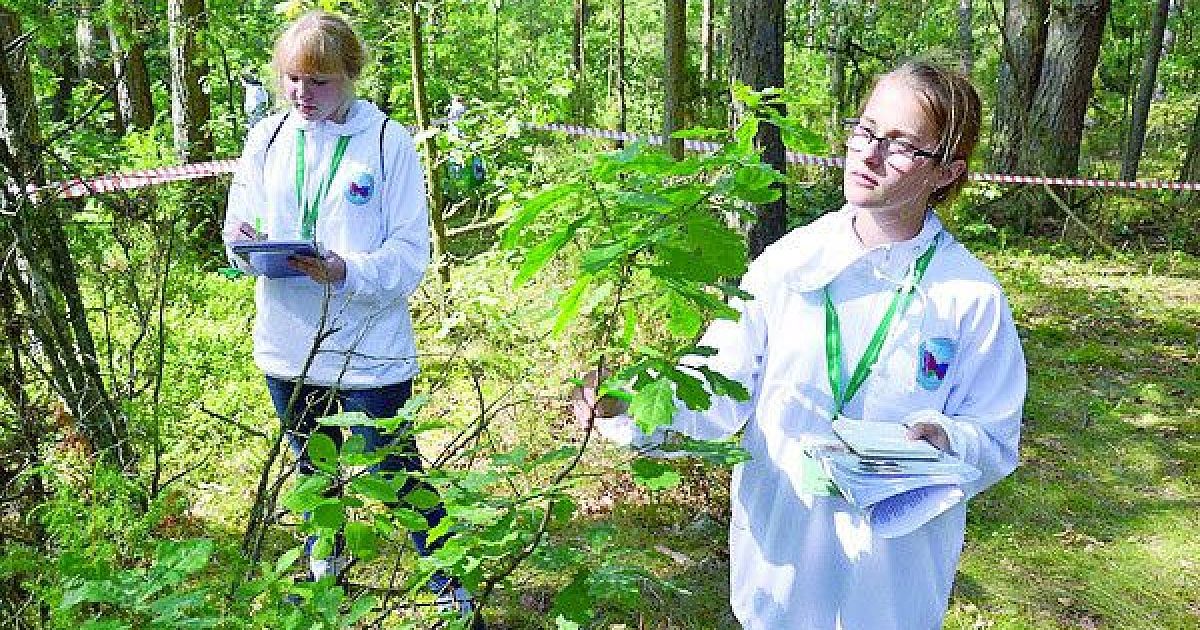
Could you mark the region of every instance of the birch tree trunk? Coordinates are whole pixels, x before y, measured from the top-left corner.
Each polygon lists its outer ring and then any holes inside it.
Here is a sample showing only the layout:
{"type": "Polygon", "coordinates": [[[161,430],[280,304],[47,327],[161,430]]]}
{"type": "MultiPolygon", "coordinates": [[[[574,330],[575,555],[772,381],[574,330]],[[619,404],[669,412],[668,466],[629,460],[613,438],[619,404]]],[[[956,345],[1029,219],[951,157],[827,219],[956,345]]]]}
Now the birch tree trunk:
{"type": "Polygon", "coordinates": [[[176,157],[182,163],[205,161],[211,159],[213,152],[213,141],[207,126],[211,114],[209,96],[203,89],[202,83],[209,73],[208,65],[197,36],[206,29],[205,0],[168,0],[169,46],[173,135],[176,157]]]}

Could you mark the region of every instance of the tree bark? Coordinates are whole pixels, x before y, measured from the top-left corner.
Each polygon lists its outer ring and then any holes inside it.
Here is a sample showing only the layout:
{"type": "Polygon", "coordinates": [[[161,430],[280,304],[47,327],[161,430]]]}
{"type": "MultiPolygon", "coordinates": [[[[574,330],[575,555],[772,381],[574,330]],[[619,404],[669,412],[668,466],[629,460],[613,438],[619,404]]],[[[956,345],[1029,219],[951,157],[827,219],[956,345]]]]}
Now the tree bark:
{"type": "Polygon", "coordinates": [[[114,96],[113,101],[112,117],[108,123],[109,130],[117,134],[124,134],[125,122],[115,96],[115,78],[112,66],[108,64],[101,51],[108,49],[110,35],[108,26],[95,22],[96,8],[88,2],[83,2],[79,8],[80,14],[76,21],[76,36],[78,71],[81,78],[92,82],[102,94],[106,92],[114,96]]]}
{"type": "MultiPolygon", "coordinates": [[[[1185,156],[1180,169],[1180,180],[1190,182],[1200,181],[1200,103],[1198,103],[1187,145],[1185,156]]],[[[1200,200],[1200,194],[1191,193],[1190,197],[1200,200]]]]}
{"type": "MultiPolygon", "coordinates": [[[[65,122],[70,114],[71,101],[75,86],[79,83],[77,56],[77,47],[72,38],[61,42],[56,49],[44,51],[44,65],[55,70],[58,75],[54,94],[51,99],[50,119],[55,122],[65,122]]],[[[67,36],[73,38],[73,32],[67,36]]]]}
{"type": "Polygon", "coordinates": [[[714,79],[714,70],[715,0],[703,0],[702,9],[701,40],[701,55],[700,70],[706,107],[711,107],[712,86],[714,79]]]}
{"type": "Polygon", "coordinates": [[[206,28],[205,0],[168,0],[167,5],[168,10],[173,136],[177,159],[183,163],[211,160],[213,153],[213,140],[207,125],[211,114],[209,97],[202,88],[202,83],[209,73],[209,68],[198,37],[206,28]]]}
{"type": "MultiPolygon", "coordinates": [[[[626,86],[626,0],[618,0],[618,36],[616,56],[616,80],[618,115],[618,131],[627,131],[627,109],[626,86]]],[[[618,146],[624,146],[622,141],[618,146]]]]}
{"type": "MultiPolygon", "coordinates": [[[[425,166],[427,191],[430,203],[430,213],[432,232],[432,250],[434,262],[439,276],[443,284],[449,282],[449,264],[447,258],[447,240],[444,219],[444,198],[442,188],[441,165],[434,136],[427,136],[422,143],[425,166]]],[[[410,51],[414,106],[418,128],[424,130],[430,128],[430,120],[425,83],[424,60],[424,44],[419,0],[408,0],[408,10],[410,21],[410,51]]]]}
{"type": "Polygon", "coordinates": [[[1045,56],[1030,109],[1024,146],[1017,166],[1026,173],[1068,176],[1077,174],[1084,119],[1088,108],[1104,25],[1110,5],[1109,0],[1073,0],[1070,5],[1052,6],[1046,39],[1045,56]]]}
{"type": "Polygon", "coordinates": [[[1023,141],[1023,137],[1029,111],[1042,69],[1047,33],[1048,4],[1042,0],[1005,0],[1004,23],[1001,32],[1001,60],[997,84],[996,108],[993,119],[992,136],[992,152],[988,163],[994,172],[1009,173],[1016,168],[1023,141]]]}
{"type": "MultiPolygon", "coordinates": [[[[730,67],[731,79],[742,83],[756,90],[784,86],[784,0],[732,0],[730,4],[730,36],[731,44],[730,67]]],[[[757,218],[748,235],[750,254],[754,257],[785,234],[787,229],[787,207],[784,187],[782,182],[776,184],[781,193],[779,200],[756,207],[757,218]]],[[[762,152],[764,161],[781,173],[786,174],[785,152],[779,128],[770,124],[762,124],[754,142],[762,152]]],[[[739,123],[746,113],[735,106],[735,123],[739,123]]]]}
{"type": "Polygon", "coordinates": [[[1139,77],[1137,95],[1132,108],[1130,129],[1122,160],[1120,176],[1121,180],[1132,180],[1136,179],[1146,133],[1146,126],[1149,112],[1157,81],[1157,72],[1163,47],[1164,32],[1171,0],[1158,0],[1152,19],[1150,32],[1147,39],[1141,73],[1139,77]]]}
{"type": "Polygon", "coordinates": [[[686,94],[685,60],[686,50],[686,0],[664,0],[664,110],[663,127],[664,143],[668,153],[678,161],[684,157],[684,144],[682,139],[671,138],[672,134],[682,128],[686,94]]]}
{"type": "Polygon", "coordinates": [[[120,4],[115,4],[113,15],[114,23],[109,30],[113,69],[117,84],[117,103],[122,118],[131,129],[148,130],[153,124],[154,114],[151,90],[145,55],[146,32],[144,18],[138,13],[141,7],[126,8],[120,4]]]}

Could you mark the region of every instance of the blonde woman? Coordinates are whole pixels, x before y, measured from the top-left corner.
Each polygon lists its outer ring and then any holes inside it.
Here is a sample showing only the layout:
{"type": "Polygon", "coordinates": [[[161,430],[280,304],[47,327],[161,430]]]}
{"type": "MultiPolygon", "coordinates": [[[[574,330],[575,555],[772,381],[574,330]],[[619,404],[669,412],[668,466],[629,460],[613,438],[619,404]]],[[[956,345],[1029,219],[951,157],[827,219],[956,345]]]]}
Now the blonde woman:
{"type": "MultiPolygon", "coordinates": [[[[306,14],[290,25],[275,43],[273,65],[287,109],[266,118],[251,130],[230,192],[224,234],[226,242],[255,239],[316,241],[321,255],[290,258],[291,276],[257,278],[253,358],[266,377],[268,388],[302,473],[315,472],[305,448],[311,434],[322,432],[341,445],[342,433],[335,427],[318,426],[317,418],[339,411],[359,411],[376,418],[393,418],[409,397],[418,368],[413,330],[407,300],[421,281],[430,256],[424,176],[411,136],[401,125],[391,122],[374,104],[355,97],[354,85],[368,59],[364,44],[345,19],[320,11],[306,14]]],[[[403,428],[393,433],[358,425],[351,432],[364,438],[367,449],[395,448],[377,468],[385,472],[421,471],[422,464],[413,439],[403,428]]],[[[350,562],[338,544],[325,558],[310,553],[311,579],[339,576],[350,562]]],[[[430,587],[469,613],[470,595],[453,581],[438,577],[430,587]]],[[[428,541],[423,531],[411,534],[418,553],[426,556],[437,541],[428,541]]],[[[431,528],[441,520],[445,510],[440,504],[424,513],[431,528]]]]}

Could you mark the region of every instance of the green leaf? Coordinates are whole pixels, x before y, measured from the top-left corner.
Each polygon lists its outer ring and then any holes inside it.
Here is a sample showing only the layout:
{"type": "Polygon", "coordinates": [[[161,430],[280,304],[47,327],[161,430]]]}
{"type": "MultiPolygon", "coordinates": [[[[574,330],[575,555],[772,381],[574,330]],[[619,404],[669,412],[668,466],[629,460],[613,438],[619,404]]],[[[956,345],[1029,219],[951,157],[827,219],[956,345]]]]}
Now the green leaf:
{"type": "Polygon", "coordinates": [[[318,423],[325,426],[354,427],[352,426],[375,426],[375,420],[362,411],[348,411],[329,416],[319,418],[318,423]]]}
{"type": "Polygon", "coordinates": [[[79,630],[130,630],[131,626],[123,622],[116,620],[89,620],[79,627],[79,630]]]}
{"type": "Polygon", "coordinates": [[[558,313],[552,331],[555,336],[560,335],[579,312],[581,304],[581,299],[591,282],[593,276],[585,274],[580,276],[572,288],[558,303],[558,313]]]}
{"type": "Polygon", "coordinates": [[[327,435],[315,431],[309,438],[306,447],[307,454],[316,468],[327,473],[335,474],[337,470],[337,449],[332,439],[327,435]]]}
{"type": "Polygon", "coordinates": [[[652,491],[659,491],[676,486],[681,482],[681,475],[670,467],[656,460],[647,458],[640,458],[632,462],[630,467],[635,483],[643,486],[652,491]]]}
{"type": "Polygon", "coordinates": [[[668,296],[668,330],[678,336],[688,338],[694,337],[699,331],[703,324],[703,318],[695,307],[675,294],[671,292],[668,296]]]}
{"type": "Polygon", "coordinates": [[[668,380],[664,377],[658,379],[639,389],[634,395],[628,411],[633,416],[638,427],[646,434],[652,433],[657,427],[670,425],[675,411],[673,391],[668,380]]]}
{"type": "Polygon", "coordinates": [[[429,529],[429,524],[425,517],[421,514],[409,508],[398,507],[391,509],[391,514],[400,526],[410,531],[425,531],[429,529]]]}
{"type": "Polygon", "coordinates": [[[420,510],[425,510],[430,509],[438,505],[441,501],[440,497],[431,490],[424,488],[417,488],[409,493],[404,497],[404,501],[420,510]]]}
{"type": "Polygon", "coordinates": [[[526,255],[524,260],[513,281],[513,287],[522,286],[542,269],[549,261],[574,235],[578,229],[589,217],[584,215],[551,235],[544,241],[529,251],[526,255]]]}
{"type": "Polygon", "coordinates": [[[741,148],[748,148],[753,147],[754,139],[758,133],[759,121],[756,117],[747,116],[739,125],[735,132],[735,143],[741,148]]]}
{"type": "Polygon", "coordinates": [[[317,506],[312,510],[312,521],[316,526],[329,529],[337,529],[342,527],[346,520],[344,507],[339,500],[330,499],[317,506]]]}
{"type": "Polygon", "coordinates": [[[304,546],[297,546],[282,554],[276,562],[274,569],[274,575],[279,576],[291,569],[297,560],[304,552],[304,546]]]}
{"type": "Polygon", "coordinates": [[[373,473],[354,478],[349,484],[349,489],[356,494],[384,503],[393,503],[397,501],[397,494],[395,488],[386,480],[373,473]]]}
{"type": "Polygon", "coordinates": [[[576,630],[593,619],[595,614],[588,586],[590,574],[584,569],[574,575],[572,581],[556,595],[550,613],[555,618],[556,627],[560,630],[576,630]]]}
{"type": "Polygon", "coordinates": [[[729,378],[705,366],[702,366],[697,368],[705,377],[709,384],[711,390],[714,394],[728,397],[740,402],[748,401],[750,397],[749,391],[739,382],[729,378]]]}
{"type": "Polygon", "coordinates": [[[505,228],[501,240],[501,247],[505,249],[511,249],[515,247],[523,231],[546,209],[568,199],[583,190],[584,186],[578,183],[571,183],[553,187],[543,191],[533,197],[522,202],[521,211],[517,213],[505,228]]]}
{"type": "Polygon", "coordinates": [[[675,395],[690,409],[694,411],[700,411],[708,409],[711,405],[711,398],[700,379],[674,368],[669,368],[664,371],[665,376],[671,380],[674,385],[675,395]]]}
{"type": "Polygon", "coordinates": [[[365,592],[364,594],[355,599],[348,612],[342,621],[342,627],[347,628],[352,627],[356,624],[366,615],[378,606],[378,597],[365,592]]]}
{"type": "Polygon", "coordinates": [[[181,541],[162,541],[157,545],[155,565],[161,568],[179,572],[185,575],[189,575],[206,567],[214,548],[214,541],[207,539],[192,539],[181,541]]]}
{"type": "Polygon", "coordinates": [[[621,258],[628,250],[628,244],[622,241],[617,241],[594,247],[583,254],[580,267],[588,274],[595,274],[607,268],[615,261],[621,258]]]}
{"type": "Polygon", "coordinates": [[[356,521],[348,523],[344,530],[345,539],[348,551],[354,556],[366,560],[370,560],[378,556],[378,538],[374,529],[368,524],[356,521]]]}
{"type": "Polygon", "coordinates": [[[731,466],[751,460],[751,455],[738,442],[731,440],[697,440],[681,436],[680,440],[664,445],[660,448],[663,452],[682,453],[701,458],[712,464],[724,466],[731,466]]]}
{"type": "Polygon", "coordinates": [[[491,461],[494,466],[501,467],[519,467],[525,462],[529,454],[528,448],[524,447],[518,447],[511,452],[498,454],[491,456],[491,461]]]}

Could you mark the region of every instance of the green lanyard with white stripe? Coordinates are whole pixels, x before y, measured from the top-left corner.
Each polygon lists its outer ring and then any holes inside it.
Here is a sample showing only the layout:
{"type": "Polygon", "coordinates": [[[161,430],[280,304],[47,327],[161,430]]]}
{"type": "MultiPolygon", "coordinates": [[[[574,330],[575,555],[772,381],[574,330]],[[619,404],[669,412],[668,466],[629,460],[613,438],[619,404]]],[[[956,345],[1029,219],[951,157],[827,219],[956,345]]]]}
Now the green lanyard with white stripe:
{"type": "Polygon", "coordinates": [[[859,361],[849,382],[843,390],[842,383],[842,341],[838,316],[830,295],[828,285],[824,290],[826,318],[826,348],[828,377],[835,404],[834,417],[840,414],[847,403],[852,400],[873,369],[895,315],[906,311],[919,284],[932,259],[939,240],[940,233],[925,252],[919,257],[904,284],[898,289],[863,355],[859,361]]]}
{"type": "Polygon", "coordinates": [[[305,135],[303,129],[297,129],[296,146],[296,174],[295,181],[297,204],[302,211],[301,234],[302,239],[313,240],[320,206],[330,187],[343,159],[350,137],[346,136],[340,136],[337,141],[331,161],[327,178],[319,184],[312,199],[305,199],[306,160],[305,155],[305,135]]]}

